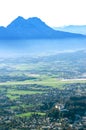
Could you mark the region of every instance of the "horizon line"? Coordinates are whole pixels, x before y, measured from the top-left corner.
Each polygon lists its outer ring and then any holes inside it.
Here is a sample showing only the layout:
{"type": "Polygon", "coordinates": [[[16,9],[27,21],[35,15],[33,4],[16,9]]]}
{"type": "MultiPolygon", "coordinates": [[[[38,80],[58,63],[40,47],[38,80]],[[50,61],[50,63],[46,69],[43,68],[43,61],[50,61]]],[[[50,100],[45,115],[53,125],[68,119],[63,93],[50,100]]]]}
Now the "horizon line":
{"type": "Polygon", "coordinates": [[[39,19],[46,24],[51,27],[55,29],[56,28],[63,28],[69,26],[79,26],[77,27],[82,26],[86,26],[86,24],[70,24],[64,25],[66,24],[62,25],[57,26],[59,25],[55,26],[54,25],[52,26],[48,25],[46,22],[39,17],[34,16],[26,18],[20,15],[21,16],[18,16],[15,18],[5,26],[6,25],[0,25],[0,27],[5,27],[5,28],[15,20],[19,17],[25,20],[27,20],[31,18],[38,18],[39,19]]]}

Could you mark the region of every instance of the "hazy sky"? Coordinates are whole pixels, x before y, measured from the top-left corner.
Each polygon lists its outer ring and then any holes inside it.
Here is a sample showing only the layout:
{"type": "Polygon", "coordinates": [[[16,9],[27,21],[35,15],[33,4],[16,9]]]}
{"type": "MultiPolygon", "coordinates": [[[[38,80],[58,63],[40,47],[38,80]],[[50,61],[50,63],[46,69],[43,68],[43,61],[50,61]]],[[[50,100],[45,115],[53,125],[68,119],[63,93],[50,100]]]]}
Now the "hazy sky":
{"type": "Polygon", "coordinates": [[[0,25],[4,25],[5,26],[7,25],[14,19],[18,16],[23,16],[25,18],[33,17],[36,16],[40,18],[50,26],[56,26],[71,25],[75,24],[76,25],[86,25],[86,0],[0,0],[0,25]]]}

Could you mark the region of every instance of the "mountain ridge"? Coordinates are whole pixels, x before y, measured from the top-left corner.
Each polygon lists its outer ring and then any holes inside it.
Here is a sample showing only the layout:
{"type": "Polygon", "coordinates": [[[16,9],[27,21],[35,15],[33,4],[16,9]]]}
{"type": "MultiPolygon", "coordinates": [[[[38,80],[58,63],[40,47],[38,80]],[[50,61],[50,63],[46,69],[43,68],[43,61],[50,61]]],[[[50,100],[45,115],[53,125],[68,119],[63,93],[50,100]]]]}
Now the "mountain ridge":
{"type": "Polygon", "coordinates": [[[72,38],[82,38],[86,37],[86,36],[81,34],[77,34],[66,32],[55,30],[54,29],[50,27],[44,22],[39,18],[35,17],[27,18],[29,19],[24,19],[23,17],[19,16],[15,19],[6,27],[1,26],[0,29],[0,39],[5,39],[3,40],[8,39],[49,39],[47,38],[51,39],[72,38]]]}
{"type": "Polygon", "coordinates": [[[58,27],[54,27],[52,28],[56,30],[63,31],[73,33],[77,33],[81,34],[86,35],[86,25],[69,25],[67,26],[58,27]]]}

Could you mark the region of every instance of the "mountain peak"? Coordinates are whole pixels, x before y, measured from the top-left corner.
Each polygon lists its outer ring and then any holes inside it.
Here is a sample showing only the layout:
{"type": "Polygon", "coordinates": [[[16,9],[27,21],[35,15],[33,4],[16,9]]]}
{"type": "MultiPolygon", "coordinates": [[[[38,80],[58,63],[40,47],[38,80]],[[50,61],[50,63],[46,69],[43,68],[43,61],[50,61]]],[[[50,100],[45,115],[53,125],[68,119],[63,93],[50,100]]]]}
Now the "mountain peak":
{"type": "Polygon", "coordinates": [[[11,22],[7,27],[8,28],[16,27],[14,28],[18,27],[17,26],[22,24],[26,22],[24,21],[26,21],[23,17],[19,16],[11,22]]]}
{"type": "Polygon", "coordinates": [[[31,17],[26,20],[31,21],[41,21],[42,23],[42,20],[40,18],[36,17],[31,17]]]}
{"type": "Polygon", "coordinates": [[[19,21],[17,22],[21,21],[25,21],[26,19],[25,20],[22,16],[18,16],[14,21],[19,21]]]}
{"type": "Polygon", "coordinates": [[[21,16],[19,16],[15,19],[25,19],[21,16]]]}
{"type": "Polygon", "coordinates": [[[0,28],[0,38],[5,39],[28,39],[39,38],[37,39],[42,38],[46,38],[44,39],[49,38],[53,39],[58,38],[70,38],[81,37],[85,37],[82,35],[78,34],[68,33],[60,31],[56,31],[47,25],[46,24],[46,23],[41,20],[41,19],[37,17],[33,17],[26,19],[22,18],[24,17],[19,16],[11,22],[4,30],[4,28],[0,28]]]}
{"type": "Polygon", "coordinates": [[[20,24],[26,24],[26,22],[27,22],[31,23],[29,22],[34,23],[41,23],[39,22],[45,23],[43,22],[42,21],[41,19],[37,17],[33,17],[26,19],[25,19],[21,16],[19,16],[11,22],[7,27],[11,26],[15,24],[15,25],[20,24]]]}
{"type": "Polygon", "coordinates": [[[30,17],[32,18],[28,18],[27,21],[29,23],[35,24],[40,26],[40,24],[46,26],[45,22],[43,22],[40,18],[36,17],[30,17]]]}

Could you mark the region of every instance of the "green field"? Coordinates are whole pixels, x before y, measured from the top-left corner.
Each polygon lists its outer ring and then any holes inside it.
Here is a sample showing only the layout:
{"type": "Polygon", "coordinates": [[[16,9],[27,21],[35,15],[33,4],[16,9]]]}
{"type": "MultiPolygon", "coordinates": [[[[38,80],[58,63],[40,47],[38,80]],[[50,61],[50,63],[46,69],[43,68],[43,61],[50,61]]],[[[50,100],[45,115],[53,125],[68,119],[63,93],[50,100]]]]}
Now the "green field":
{"type": "Polygon", "coordinates": [[[33,114],[37,114],[43,116],[45,115],[45,113],[37,112],[29,112],[25,113],[16,115],[18,117],[29,117],[33,115],[33,114]]]}

